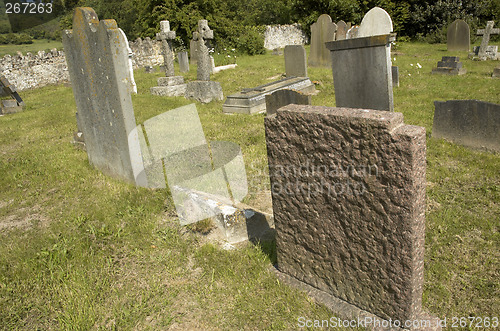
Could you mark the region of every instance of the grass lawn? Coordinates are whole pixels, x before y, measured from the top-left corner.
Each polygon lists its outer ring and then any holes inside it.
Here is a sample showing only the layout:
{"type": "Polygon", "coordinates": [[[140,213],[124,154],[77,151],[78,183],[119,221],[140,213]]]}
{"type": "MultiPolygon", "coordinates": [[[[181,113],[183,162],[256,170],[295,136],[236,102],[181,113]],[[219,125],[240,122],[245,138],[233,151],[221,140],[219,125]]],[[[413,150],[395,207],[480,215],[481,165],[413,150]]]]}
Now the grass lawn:
{"type": "MultiPolygon", "coordinates": [[[[207,242],[199,235],[179,226],[172,200],[167,191],[137,188],[105,176],[88,165],[86,152],[70,144],[76,125],[75,114],[76,108],[71,87],[53,86],[20,92],[28,107],[24,112],[0,117],[0,329],[77,329],[280,330],[298,329],[298,317],[325,320],[333,316],[325,307],[315,304],[304,294],[280,283],[268,270],[275,261],[275,246],[273,242],[242,246],[235,250],[227,251],[207,242]]],[[[434,100],[476,99],[500,104],[500,79],[492,79],[491,74],[497,62],[473,62],[463,53],[448,53],[445,46],[402,42],[395,49],[392,63],[399,66],[401,86],[394,88],[395,110],[404,114],[405,123],[423,126],[427,129],[427,197],[424,308],[440,318],[465,317],[500,317],[500,155],[474,150],[431,138],[434,100]],[[468,73],[463,76],[431,75],[431,70],[444,55],[459,55],[468,73]]],[[[249,194],[245,202],[269,210],[270,200],[263,198],[269,189],[263,115],[223,115],[221,101],[197,106],[207,140],[235,141],[242,148],[249,178],[249,194]]],[[[246,87],[253,87],[279,79],[284,72],[284,57],[267,55],[237,57],[238,68],[214,74],[212,80],[220,81],[226,96],[246,87]]],[[[160,73],[149,74],[137,69],[135,75],[139,93],[133,99],[136,122],[140,123],[167,110],[191,103],[183,98],[150,96],[148,87],[155,86],[160,73]]],[[[313,105],[335,106],[335,101],[331,69],[308,68],[311,80],[320,82],[320,93],[312,98],[313,105]]],[[[185,79],[195,79],[196,73],[192,67],[185,79]]]]}
{"type": "Polygon", "coordinates": [[[46,51],[55,48],[59,50],[62,49],[62,42],[58,41],[50,40],[33,40],[32,44],[15,45],[11,44],[5,45],[0,45],[0,57],[3,57],[8,54],[11,55],[16,55],[19,50],[24,56],[28,52],[35,54],[39,51],[42,50],[46,51]]]}

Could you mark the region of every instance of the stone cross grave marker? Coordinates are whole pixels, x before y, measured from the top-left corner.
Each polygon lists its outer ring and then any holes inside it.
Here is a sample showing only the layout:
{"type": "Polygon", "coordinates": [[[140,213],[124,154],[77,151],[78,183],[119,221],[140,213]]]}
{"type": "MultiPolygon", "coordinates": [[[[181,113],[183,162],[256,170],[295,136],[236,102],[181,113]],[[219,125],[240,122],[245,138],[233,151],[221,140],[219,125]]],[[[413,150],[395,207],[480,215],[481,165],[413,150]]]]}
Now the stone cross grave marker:
{"type": "Polygon", "coordinates": [[[310,54],[308,64],[313,67],[327,67],[331,65],[331,61],[328,49],[327,50],[325,46],[325,42],[331,41],[335,40],[335,33],[337,29],[336,24],[332,22],[332,20],[330,16],[326,14],[322,14],[315,23],[311,24],[311,41],[310,54]]]}
{"type": "Polygon", "coordinates": [[[160,32],[156,34],[156,39],[161,42],[162,48],[162,53],[164,60],[165,72],[167,77],[174,76],[174,60],[173,55],[172,40],[174,40],[176,36],[175,31],[170,31],[170,25],[168,20],[160,21],[160,32]]]}
{"type": "Polygon", "coordinates": [[[477,30],[477,35],[483,36],[477,55],[480,60],[486,60],[487,58],[487,51],[490,38],[491,34],[500,34],[500,29],[498,28],[493,28],[494,26],[494,21],[488,21],[485,29],[481,29],[477,30]]]}
{"type": "Polygon", "coordinates": [[[306,51],[303,45],[287,45],[284,49],[285,65],[286,77],[307,77],[307,62],[306,51]]]}
{"type": "Polygon", "coordinates": [[[401,113],[371,110],[298,105],[289,105],[279,109],[276,114],[265,117],[265,128],[273,209],[275,220],[278,273],[279,277],[288,283],[297,283],[317,294],[316,298],[328,306],[343,319],[355,319],[364,315],[399,322],[425,320],[436,326],[438,320],[426,314],[422,308],[424,269],[426,158],[426,128],[405,124],[401,113]]]}
{"type": "Polygon", "coordinates": [[[337,40],[342,40],[346,39],[346,35],[348,30],[348,26],[345,22],[341,20],[342,21],[337,22],[336,39],[337,40]]]}
{"type": "Polygon", "coordinates": [[[385,35],[393,32],[393,27],[392,20],[388,13],[383,9],[379,7],[374,7],[366,13],[361,23],[360,24],[357,37],[359,38],[364,37],[380,35],[385,35]]]}
{"type": "Polygon", "coordinates": [[[197,79],[203,81],[210,81],[211,64],[209,52],[207,45],[207,41],[214,38],[213,30],[209,28],[207,20],[200,20],[198,23],[198,29],[193,34],[193,40],[196,41],[198,54],[197,59],[198,60],[197,79]]]}
{"type": "Polygon", "coordinates": [[[129,87],[128,52],[125,39],[119,30],[115,20],[104,20],[100,21],[92,8],[83,8],[79,7],[75,11],[73,19],[73,30],[66,30],[63,34],[63,43],[74,95],[77,107],[77,121],[79,130],[83,133],[89,162],[98,169],[107,175],[133,183],[139,186],[147,186],[142,155],[137,134],[135,129],[136,125],[129,87]]]}
{"type": "Polygon", "coordinates": [[[447,51],[470,51],[470,29],[468,24],[464,20],[458,19],[448,26],[447,37],[447,51]]]}

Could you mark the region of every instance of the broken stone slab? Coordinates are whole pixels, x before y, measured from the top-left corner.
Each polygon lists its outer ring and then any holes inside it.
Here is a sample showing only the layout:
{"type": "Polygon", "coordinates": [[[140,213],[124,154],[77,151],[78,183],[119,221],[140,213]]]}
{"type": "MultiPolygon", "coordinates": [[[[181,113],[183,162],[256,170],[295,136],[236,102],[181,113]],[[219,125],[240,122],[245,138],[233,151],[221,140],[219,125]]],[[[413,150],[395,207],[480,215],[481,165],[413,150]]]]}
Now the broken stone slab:
{"type": "MultiPolygon", "coordinates": [[[[214,215],[211,219],[216,223],[218,230],[225,240],[232,244],[238,243],[247,240],[253,240],[270,239],[273,233],[273,229],[274,225],[272,216],[256,210],[243,204],[233,204],[231,200],[224,197],[217,196],[204,192],[186,189],[176,185],[172,189],[178,193],[182,193],[187,197],[184,203],[185,212],[214,215]]],[[[181,218],[185,216],[181,214],[181,218]]]]}
{"type": "Polygon", "coordinates": [[[187,85],[188,84],[179,84],[181,85],[165,86],[161,86],[151,87],[149,92],[153,95],[162,96],[172,96],[170,97],[179,96],[184,96],[186,91],[187,85]]]}
{"type": "Polygon", "coordinates": [[[201,81],[200,80],[196,81],[188,82],[185,93],[185,98],[190,99],[194,99],[202,103],[208,103],[214,100],[223,100],[223,93],[222,88],[219,82],[211,81],[201,81]]]}

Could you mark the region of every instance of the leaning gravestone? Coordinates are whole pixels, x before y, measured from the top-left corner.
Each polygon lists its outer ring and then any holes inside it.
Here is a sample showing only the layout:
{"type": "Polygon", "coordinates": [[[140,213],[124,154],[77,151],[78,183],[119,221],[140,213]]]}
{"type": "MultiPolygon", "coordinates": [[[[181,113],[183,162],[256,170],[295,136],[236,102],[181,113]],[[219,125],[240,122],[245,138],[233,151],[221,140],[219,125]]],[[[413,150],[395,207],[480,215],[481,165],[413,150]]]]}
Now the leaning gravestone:
{"type": "Polygon", "coordinates": [[[345,22],[341,20],[342,21],[337,22],[336,38],[334,39],[338,40],[342,40],[346,39],[346,35],[348,30],[348,26],[345,22]]]}
{"type": "Polygon", "coordinates": [[[447,51],[470,51],[470,29],[468,24],[464,20],[458,19],[448,26],[447,37],[447,51]]]}
{"type": "Polygon", "coordinates": [[[433,122],[432,137],[437,138],[443,138],[465,146],[493,151],[500,153],[500,105],[492,103],[475,100],[450,100],[445,102],[435,101],[435,109],[433,122]]]}
{"type": "Polygon", "coordinates": [[[14,85],[12,85],[4,75],[0,75],[0,97],[10,97],[10,99],[1,100],[0,114],[8,114],[15,113],[19,112],[23,110],[25,106],[25,104],[22,99],[19,95],[14,85]]]}
{"type": "Polygon", "coordinates": [[[357,37],[359,38],[364,37],[374,36],[381,35],[385,35],[393,32],[393,28],[392,19],[386,11],[379,7],[374,7],[366,13],[361,23],[360,24],[357,37]]]}
{"type": "Polygon", "coordinates": [[[207,103],[213,100],[223,100],[223,93],[222,88],[219,82],[210,81],[211,64],[207,42],[214,37],[213,32],[214,31],[209,28],[207,20],[200,20],[198,23],[198,29],[193,34],[193,40],[196,41],[196,48],[198,53],[197,58],[197,80],[188,83],[186,90],[185,97],[188,98],[197,100],[203,103],[207,103]]]}
{"type": "Polygon", "coordinates": [[[474,47],[473,59],[484,60],[490,59],[494,60],[498,60],[498,46],[488,46],[491,34],[500,34],[500,28],[494,28],[494,21],[488,21],[485,29],[481,29],[477,30],[477,35],[483,36],[481,43],[479,47],[474,47]]]}
{"type": "Polygon", "coordinates": [[[325,46],[325,42],[331,41],[335,40],[335,33],[337,28],[336,24],[332,22],[332,20],[330,16],[326,14],[322,14],[315,23],[311,24],[311,42],[309,60],[308,65],[314,67],[327,67],[331,65],[331,61],[328,49],[327,50],[325,46]]]}
{"type": "Polygon", "coordinates": [[[137,134],[133,132],[136,125],[128,84],[129,74],[127,69],[128,55],[125,41],[114,20],[106,20],[100,21],[92,8],[76,8],[73,19],[73,30],[66,30],[63,34],[63,43],[74,95],[78,111],[77,120],[79,130],[83,132],[89,162],[104,173],[140,186],[147,186],[142,156],[137,134]]]}
{"type": "Polygon", "coordinates": [[[318,298],[342,318],[351,320],[363,315],[395,322],[426,320],[436,325],[438,320],[425,314],[422,308],[424,268],[426,156],[426,128],[404,124],[402,113],[370,110],[313,106],[289,105],[279,109],[276,114],[264,118],[276,237],[278,275],[282,280],[298,283],[318,294],[318,298]]]}
{"type": "Polygon", "coordinates": [[[170,26],[169,21],[165,20],[160,22],[160,26],[161,32],[157,34],[157,38],[162,44],[162,52],[164,60],[164,65],[166,76],[158,78],[158,85],[160,86],[150,88],[150,94],[162,96],[180,96],[184,95],[187,86],[184,82],[184,78],[181,76],[175,76],[174,67],[174,55],[172,47],[172,40],[174,40],[176,35],[175,31],[170,31],[170,26]]]}

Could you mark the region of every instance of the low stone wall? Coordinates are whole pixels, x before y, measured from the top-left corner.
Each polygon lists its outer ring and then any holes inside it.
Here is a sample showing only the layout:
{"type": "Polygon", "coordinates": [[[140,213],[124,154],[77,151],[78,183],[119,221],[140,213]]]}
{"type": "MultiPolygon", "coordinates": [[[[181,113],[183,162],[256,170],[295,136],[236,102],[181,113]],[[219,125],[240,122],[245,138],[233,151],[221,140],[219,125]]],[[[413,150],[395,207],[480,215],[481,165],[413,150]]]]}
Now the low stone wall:
{"type": "Polygon", "coordinates": [[[146,66],[154,66],[163,64],[163,57],[161,53],[161,43],[148,37],[143,40],[139,38],[135,41],[129,42],[130,47],[133,53],[132,62],[134,69],[142,68],[146,66]]]}
{"type": "Polygon", "coordinates": [[[301,45],[308,44],[309,40],[307,36],[299,24],[296,23],[291,25],[279,25],[267,26],[264,35],[265,38],[264,45],[265,48],[271,50],[278,48],[283,48],[287,45],[301,45]]]}

